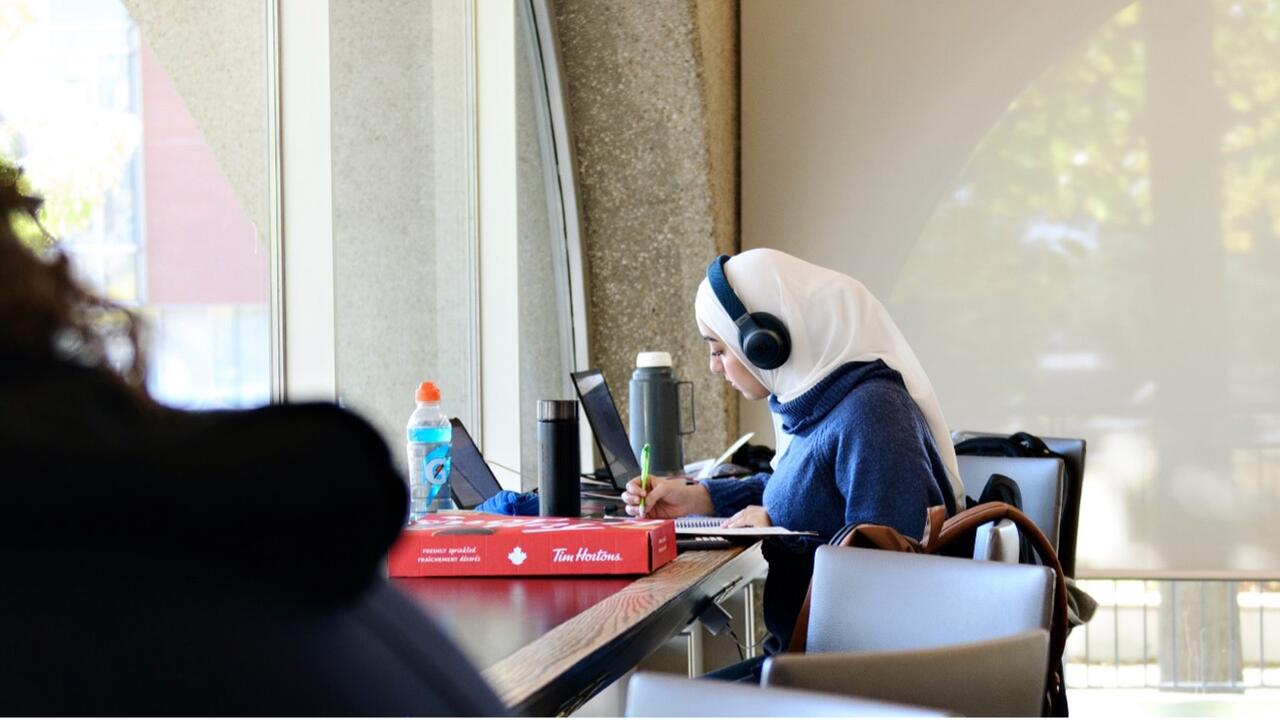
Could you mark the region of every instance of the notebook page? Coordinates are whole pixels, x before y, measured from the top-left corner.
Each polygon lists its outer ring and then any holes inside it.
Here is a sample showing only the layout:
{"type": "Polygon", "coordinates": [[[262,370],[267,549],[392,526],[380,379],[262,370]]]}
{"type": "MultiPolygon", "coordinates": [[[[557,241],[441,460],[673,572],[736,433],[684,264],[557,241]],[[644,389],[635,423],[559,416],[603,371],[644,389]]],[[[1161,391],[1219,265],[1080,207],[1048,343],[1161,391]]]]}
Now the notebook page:
{"type": "Polygon", "coordinates": [[[720,524],[728,518],[700,516],[690,516],[675,519],[675,529],[677,535],[695,535],[728,537],[732,536],[749,537],[795,535],[817,535],[809,531],[796,531],[776,526],[723,528],[720,524]]]}

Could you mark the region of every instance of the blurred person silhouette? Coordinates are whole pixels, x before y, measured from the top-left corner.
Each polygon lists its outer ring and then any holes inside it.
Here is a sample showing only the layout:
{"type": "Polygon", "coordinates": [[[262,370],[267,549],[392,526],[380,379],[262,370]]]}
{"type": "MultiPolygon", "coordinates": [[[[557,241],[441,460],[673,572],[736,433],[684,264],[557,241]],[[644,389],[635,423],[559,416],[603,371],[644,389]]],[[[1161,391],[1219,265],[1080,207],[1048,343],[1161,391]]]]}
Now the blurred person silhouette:
{"type": "Polygon", "coordinates": [[[246,411],[186,412],[165,407],[147,396],[139,320],[131,312],[84,289],[37,220],[41,200],[24,192],[20,170],[0,162],[0,570],[0,715],[502,715],[506,711],[476,671],[437,626],[381,578],[381,559],[403,524],[407,493],[384,442],[363,419],[330,404],[281,405],[246,411]]]}

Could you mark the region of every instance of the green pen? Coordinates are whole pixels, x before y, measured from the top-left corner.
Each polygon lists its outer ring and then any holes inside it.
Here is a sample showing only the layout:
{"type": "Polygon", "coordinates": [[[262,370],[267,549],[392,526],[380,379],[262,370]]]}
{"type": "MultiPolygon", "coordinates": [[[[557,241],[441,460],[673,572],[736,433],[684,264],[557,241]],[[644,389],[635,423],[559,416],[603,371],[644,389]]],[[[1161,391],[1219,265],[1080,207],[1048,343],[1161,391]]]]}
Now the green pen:
{"type": "MultiPolygon", "coordinates": [[[[642,448],[640,461],[641,465],[641,476],[640,481],[642,491],[647,494],[650,463],[650,443],[645,443],[642,448]]],[[[639,505],[640,510],[639,517],[644,519],[646,506],[646,498],[642,496],[639,505]]]]}

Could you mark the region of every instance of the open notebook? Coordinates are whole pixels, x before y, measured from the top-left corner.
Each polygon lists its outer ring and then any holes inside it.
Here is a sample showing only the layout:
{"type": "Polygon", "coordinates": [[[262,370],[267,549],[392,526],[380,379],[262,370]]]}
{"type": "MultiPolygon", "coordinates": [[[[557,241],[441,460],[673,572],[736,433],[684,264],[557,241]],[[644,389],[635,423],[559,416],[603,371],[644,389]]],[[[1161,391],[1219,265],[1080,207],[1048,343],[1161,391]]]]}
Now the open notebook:
{"type": "Polygon", "coordinates": [[[738,536],[752,537],[789,535],[796,536],[816,536],[817,533],[810,531],[797,531],[778,526],[724,528],[719,525],[728,518],[704,516],[678,517],[675,522],[676,535],[713,536],[723,537],[738,536]]]}

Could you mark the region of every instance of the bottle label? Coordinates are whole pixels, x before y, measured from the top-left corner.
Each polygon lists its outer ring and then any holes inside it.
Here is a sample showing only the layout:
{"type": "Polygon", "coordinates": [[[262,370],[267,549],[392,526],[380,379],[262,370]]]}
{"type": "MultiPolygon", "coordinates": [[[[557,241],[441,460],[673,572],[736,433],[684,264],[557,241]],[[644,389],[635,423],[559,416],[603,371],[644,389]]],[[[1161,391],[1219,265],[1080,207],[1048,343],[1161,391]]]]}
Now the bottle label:
{"type": "Polygon", "coordinates": [[[451,466],[450,448],[447,444],[435,448],[422,458],[423,476],[424,480],[434,486],[442,485],[448,479],[451,466]]]}
{"type": "Polygon", "coordinates": [[[407,429],[407,441],[413,443],[447,443],[451,441],[452,430],[451,426],[446,425],[442,427],[415,427],[407,429]]]}

